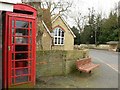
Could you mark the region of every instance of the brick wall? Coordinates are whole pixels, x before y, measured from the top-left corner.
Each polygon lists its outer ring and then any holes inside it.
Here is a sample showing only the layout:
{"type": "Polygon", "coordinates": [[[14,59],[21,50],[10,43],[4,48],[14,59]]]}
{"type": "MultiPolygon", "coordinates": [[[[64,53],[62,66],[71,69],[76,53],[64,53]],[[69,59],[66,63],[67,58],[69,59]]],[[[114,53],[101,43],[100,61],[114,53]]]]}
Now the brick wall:
{"type": "Polygon", "coordinates": [[[88,55],[87,51],[79,50],[61,51],[63,50],[49,50],[45,51],[37,51],[37,59],[36,63],[37,61],[36,66],[37,66],[36,68],[37,78],[41,76],[50,76],[61,75],[65,75],[75,70],[76,70],[75,63],[75,61],[79,58],[84,58],[85,56],[89,56],[88,55]]]}

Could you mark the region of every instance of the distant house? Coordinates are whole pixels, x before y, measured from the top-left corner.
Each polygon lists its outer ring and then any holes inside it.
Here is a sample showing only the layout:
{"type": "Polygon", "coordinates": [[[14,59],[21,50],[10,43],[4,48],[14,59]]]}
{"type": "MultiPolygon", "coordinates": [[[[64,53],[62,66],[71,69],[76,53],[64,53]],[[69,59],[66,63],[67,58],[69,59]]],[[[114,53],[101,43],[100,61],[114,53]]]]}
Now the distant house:
{"type": "Polygon", "coordinates": [[[106,43],[109,45],[109,50],[112,51],[116,51],[118,47],[118,41],[110,41],[106,43]]]}
{"type": "Polygon", "coordinates": [[[73,50],[74,46],[74,38],[76,37],[70,28],[70,27],[64,19],[60,14],[59,14],[55,15],[55,16],[51,18],[52,28],[52,30],[49,30],[47,26],[43,20],[42,23],[44,27],[44,30],[42,38],[42,44],[43,50],[73,50]]]}

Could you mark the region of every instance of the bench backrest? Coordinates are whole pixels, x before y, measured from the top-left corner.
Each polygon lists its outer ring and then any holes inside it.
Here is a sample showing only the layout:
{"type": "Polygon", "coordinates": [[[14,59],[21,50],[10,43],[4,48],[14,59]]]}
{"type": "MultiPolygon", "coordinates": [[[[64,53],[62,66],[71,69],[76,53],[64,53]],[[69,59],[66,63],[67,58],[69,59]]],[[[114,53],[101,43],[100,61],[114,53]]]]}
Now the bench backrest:
{"type": "Polygon", "coordinates": [[[91,58],[84,58],[76,61],[76,65],[77,67],[83,65],[88,64],[86,63],[91,63],[91,58]]]}

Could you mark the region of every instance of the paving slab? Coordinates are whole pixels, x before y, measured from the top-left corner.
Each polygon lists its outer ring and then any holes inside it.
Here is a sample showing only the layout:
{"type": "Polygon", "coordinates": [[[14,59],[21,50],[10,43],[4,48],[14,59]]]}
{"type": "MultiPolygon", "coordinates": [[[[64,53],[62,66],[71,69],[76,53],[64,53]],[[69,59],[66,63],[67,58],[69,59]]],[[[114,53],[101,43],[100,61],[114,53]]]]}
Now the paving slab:
{"type": "Polygon", "coordinates": [[[72,73],[66,76],[61,76],[45,77],[40,77],[38,81],[37,80],[37,84],[36,87],[39,88],[117,88],[118,86],[118,74],[116,72],[109,68],[105,65],[104,64],[102,65],[98,68],[97,68],[94,70],[93,70],[91,74],[85,73],[80,73],[79,71],[77,72],[72,73]]]}

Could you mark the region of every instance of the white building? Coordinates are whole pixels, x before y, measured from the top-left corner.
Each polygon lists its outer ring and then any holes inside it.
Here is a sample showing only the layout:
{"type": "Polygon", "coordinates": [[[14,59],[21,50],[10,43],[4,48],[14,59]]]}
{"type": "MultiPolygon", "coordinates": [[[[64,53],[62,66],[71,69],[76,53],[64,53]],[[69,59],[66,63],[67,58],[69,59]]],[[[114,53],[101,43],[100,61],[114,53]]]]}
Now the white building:
{"type": "Polygon", "coordinates": [[[21,0],[0,0],[0,11],[13,11],[13,4],[20,3],[21,3],[21,0]]]}

